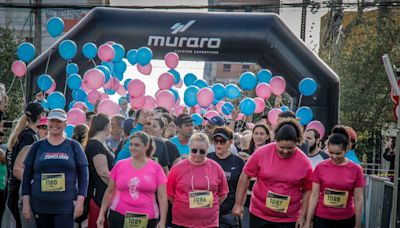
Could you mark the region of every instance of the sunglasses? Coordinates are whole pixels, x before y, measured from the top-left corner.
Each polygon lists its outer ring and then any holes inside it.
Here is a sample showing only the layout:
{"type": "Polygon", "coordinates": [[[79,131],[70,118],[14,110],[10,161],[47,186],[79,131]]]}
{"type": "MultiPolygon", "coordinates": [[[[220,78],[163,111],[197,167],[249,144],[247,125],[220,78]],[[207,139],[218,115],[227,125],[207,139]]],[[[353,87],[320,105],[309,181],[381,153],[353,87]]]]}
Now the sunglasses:
{"type": "Polygon", "coordinates": [[[46,130],[48,127],[45,125],[40,125],[42,126],[38,126],[37,128],[42,130],[46,130]]]}
{"type": "Polygon", "coordinates": [[[201,156],[202,155],[205,155],[206,153],[207,152],[203,149],[197,149],[193,148],[192,147],[191,152],[195,154],[199,152],[201,156]]]}
{"type": "Polygon", "coordinates": [[[227,141],[224,139],[213,139],[214,144],[218,145],[217,144],[225,145],[227,141]]]}

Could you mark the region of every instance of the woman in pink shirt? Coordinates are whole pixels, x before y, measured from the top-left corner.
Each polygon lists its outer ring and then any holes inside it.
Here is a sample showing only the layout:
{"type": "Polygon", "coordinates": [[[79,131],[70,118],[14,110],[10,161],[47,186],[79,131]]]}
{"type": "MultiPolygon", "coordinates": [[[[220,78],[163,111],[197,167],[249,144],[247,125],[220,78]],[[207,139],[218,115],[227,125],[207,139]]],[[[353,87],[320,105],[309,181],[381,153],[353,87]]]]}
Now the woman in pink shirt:
{"type": "Polygon", "coordinates": [[[344,127],[335,127],[332,134],[328,140],[328,152],[330,159],[323,161],[316,166],[313,176],[313,182],[306,222],[305,227],[309,228],[314,217],[313,228],[328,228],[332,227],[355,228],[361,228],[361,224],[363,204],[363,190],[365,183],[362,168],[358,165],[345,157],[346,151],[348,151],[350,146],[349,137],[344,127]]]}
{"type": "Polygon", "coordinates": [[[184,227],[219,227],[219,206],[225,199],[229,191],[227,182],[223,171],[219,164],[212,160],[207,158],[208,147],[210,143],[206,134],[198,133],[192,136],[189,143],[190,149],[190,156],[181,162],[173,166],[168,176],[168,183],[167,190],[168,198],[172,204],[173,227],[177,228],[184,227]]]}
{"type": "Polygon", "coordinates": [[[250,227],[254,228],[259,227],[300,227],[304,224],[311,187],[312,181],[312,169],[311,164],[307,156],[297,147],[302,141],[302,128],[296,120],[292,119],[288,119],[278,124],[274,131],[276,142],[270,143],[259,148],[251,155],[245,166],[240,178],[237,190],[235,206],[232,211],[233,215],[243,216],[243,205],[245,200],[246,192],[248,186],[251,178],[256,178],[250,203],[250,227]]]}
{"type": "Polygon", "coordinates": [[[160,165],[149,158],[155,149],[154,143],[151,137],[143,132],[136,132],[130,138],[130,147],[131,157],[120,161],[114,166],[110,173],[110,180],[102,201],[101,207],[97,223],[98,227],[103,227],[107,210],[110,206],[110,212],[108,218],[108,227],[116,228],[129,227],[151,227],[164,228],[165,226],[168,207],[166,191],[166,177],[160,165]],[[158,205],[155,197],[157,195],[158,205]]]}

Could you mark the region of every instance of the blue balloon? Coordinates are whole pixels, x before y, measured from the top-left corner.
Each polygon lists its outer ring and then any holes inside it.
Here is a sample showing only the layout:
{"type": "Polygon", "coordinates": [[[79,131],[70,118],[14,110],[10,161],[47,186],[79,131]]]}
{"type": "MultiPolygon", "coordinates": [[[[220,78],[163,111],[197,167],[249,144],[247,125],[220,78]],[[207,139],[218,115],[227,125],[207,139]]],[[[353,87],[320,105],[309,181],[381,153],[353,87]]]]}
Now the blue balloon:
{"type": "Polygon", "coordinates": [[[88,109],[88,112],[93,112],[94,110],[94,105],[89,102],[86,102],[86,105],[88,109]]]}
{"type": "Polygon", "coordinates": [[[201,112],[200,110],[201,115],[204,115],[206,113],[206,109],[202,108],[201,107],[201,112]]]}
{"type": "Polygon", "coordinates": [[[285,112],[290,110],[288,106],[282,106],[281,109],[282,112],[285,112]]]}
{"type": "Polygon", "coordinates": [[[173,94],[175,99],[175,103],[178,99],[179,97],[179,95],[178,91],[174,88],[170,88],[170,90],[173,94]]]}
{"type": "Polygon", "coordinates": [[[113,72],[115,72],[121,74],[125,73],[125,72],[127,68],[127,64],[123,61],[119,61],[121,62],[117,62],[113,64],[113,72]]]}
{"type": "Polygon", "coordinates": [[[41,102],[41,104],[44,109],[48,109],[48,103],[46,99],[43,99],[41,102]]]}
{"type": "Polygon", "coordinates": [[[257,83],[257,78],[254,73],[250,72],[244,72],[240,77],[239,81],[240,87],[244,90],[248,91],[252,90],[256,87],[257,83]]]}
{"type": "Polygon", "coordinates": [[[184,95],[184,102],[188,107],[192,107],[196,105],[197,103],[197,94],[199,90],[198,87],[194,86],[190,86],[185,90],[184,95]]]}
{"type": "Polygon", "coordinates": [[[313,118],[313,114],[312,110],[308,107],[302,106],[304,107],[300,107],[296,112],[296,117],[300,119],[300,123],[303,125],[307,125],[313,118]]]}
{"type": "Polygon", "coordinates": [[[110,72],[113,72],[113,64],[110,62],[106,62],[102,61],[101,64],[102,65],[106,67],[110,72]]]}
{"type": "Polygon", "coordinates": [[[125,94],[127,95],[125,96],[129,104],[130,100],[130,95],[129,94],[125,94]]]}
{"type": "Polygon", "coordinates": [[[198,126],[202,125],[203,121],[203,119],[200,114],[196,113],[192,114],[193,125],[194,124],[196,126],[198,126]]]}
{"type": "Polygon", "coordinates": [[[137,59],[138,63],[142,66],[144,66],[150,63],[151,59],[153,58],[153,54],[150,48],[146,47],[142,47],[138,49],[137,55],[137,59]]]}
{"type": "Polygon", "coordinates": [[[127,90],[128,90],[128,84],[131,83],[129,82],[133,80],[131,79],[126,79],[124,82],[124,89],[127,90]]]}
{"type": "Polygon", "coordinates": [[[68,77],[67,82],[68,88],[72,90],[75,90],[79,89],[82,83],[82,79],[80,75],[76,74],[72,74],[68,77]]]}
{"type": "Polygon", "coordinates": [[[65,131],[67,138],[72,138],[73,133],[74,129],[74,125],[70,124],[67,124],[67,125],[64,131],[65,131]]]}
{"type": "Polygon", "coordinates": [[[218,104],[219,100],[218,99],[214,99],[212,103],[214,105],[218,104]]]}
{"type": "Polygon", "coordinates": [[[228,115],[229,115],[233,112],[234,108],[233,104],[230,102],[225,102],[222,107],[221,109],[222,109],[223,114],[228,115]]]}
{"type": "Polygon", "coordinates": [[[115,90],[109,89],[104,89],[104,92],[109,95],[113,95],[117,92],[115,90]]]}
{"type": "Polygon", "coordinates": [[[73,63],[69,63],[66,67],[66,71],[67,75],[73,74],[77,74],[79,73],[79,69],[77,64],[73,63]]]}
{"type": "Polygon", "coordinates": [[[174,84],[178,84],[181,79],[180,76],[179,72],[174,69],[170,69],[168,72],[172,74],[174,77],[174,84]]]}
{"type": "Polygon", "coordinates": [[[220,83],[217,83],[212,86],[212,91],[213,89],[215,99],[220,100],[224,98],[225,98],[226,94],[225,87],[224,85],[220,83]]]}
{"type": "Polygon", "coordinates": [[[41,74],[43,75],[40,75],[37,81],[37,84],[41,91],[46,91],[51,88],[53,81],[53,80],[50,75],[46,74],[41,74]]]}
{"type": "Polygon", "coordinates": [[[265,69],[260,70],[257,74],[257,78],[259,83],[270,83],[270,81],[272,78],[272,74],[269,70],[265,69]]]}
{"type": "Polygon", "coordinates": [[[110,73],[111,75],[110,71],[106,66],[102,65],[98,65],[97,67],[96,65],[96,69],[98,69],[102,71],[104,73],[105,77],[105,83],[107,83],[108,82],[110,78],[110,73]]]}
{"type": "Polygon", "coordinates": [[[97,55],[97,48],[96,44],[92,43],[88,42],[90,43],[87,43],[83,46],[82,51],[84,56],[89,59],[94,59],[97,55]]]}
{"type": "Polygon", "coordinates": [[[250,98],[246,97],[248,98],[245,98],[241,101],[239,106],[240,108],[240,110],[243,114],[248,116],[253,114],[256,108],[256,104],[254,100],[255,99],[250,98]]]}
{"type": "Polygon", "coordinates": [[[113,45],[112,43],[113,50],[114,48],[115,53],[114,57],[113,62],[119,62],[123,60],[121,59],[123,59],[125,55],[125,51],[124,47],[121,44],[115,43],[113,45]]]}
{"type": "Polygon", "coordinates": [[[71,60],[76,55],[77,51],[77,46],[74,41],[70,40],[65,40],[61,42],[58,48],[58,51],[61,56],[64,60],[71,60]]]}
{"type": "Polygon", "coordinates": [[[229,84],[225,87],[226,93],[226,97],[228,97],[230,99],[236,99],[240,97],[240,89],[234,84],[229,84]]]}
{"type": "Polygon", "coordinates": [[[133,65],[134,65],[138,62],[137,57],[137,52],[139,52],[135,49],[132,49],[128,51],[126,55],[126,57],[129,63],[133,65]]]}
{"type": "Polygon", "coordinates": [[[208,84],[205,80],[201,79],[197,79],[194,83],[194,85],[201,89],[202,88],[208,87],[208,84]]]}
{"type": "Polygon", "coordinates": [[[189,73],[185,75],[184,78],[184,84],[188,87],[194,84],[194,83],[197,79],[196,75],[193,74],[193,73],[189,73]]]}
{"type": "Polygon", "coordinates": [[[25,42],[18,46],[17,53],[18,58],[22,61],[26,63],[28,63],[33,60],[33,59],[35,55],[35,48],[31,43],[25,42]]]}
{"type": "Polygon", "coordinates": [[[299,84],[299,90],[302,95],[307,96],[311,96],[315,93],[317,88],[317,84],[314,79],[310,78],[304,78],[299,84]]]}
{"type": "Polygon", "coordinates": [[[72,90],[72,95],[73,99],[77,101],[81,101],[85,103],[88,101],[88,97],[87,93],[83,90],[82,89],[72,90]]]}
{"type": "Polygon", "coordinates": [[[77,103],[77,101],[73,101],[75,100],[71,101],[68,105],[68,110],[71,110],[73,106],[77,103]]]}
{"type": "Polygon", "coordinates": [[[49,108],[50,109],[64,109],[64,108],[66,104],[66,100],[64,96],[61,92],[55,91],[57,92],[53,92],[48,96],[47,100],[49,108]]]}
{"type": "Polygon", "coordinates": [[[61,34],[64,30],[64,23],[62,19],[58,17],[53,17],[49,19],[47,23],[47,30],[49,34],[53,37],[57,37],[57,36],[61,35],[61,34]]]}
{"type": "Polygon", "coordinates": [[[115,72],[114,71],[114,76],[117,80],[118,78],[118,81],[122,81],[124,76],[123,75],[123,74],[115,72]]]}

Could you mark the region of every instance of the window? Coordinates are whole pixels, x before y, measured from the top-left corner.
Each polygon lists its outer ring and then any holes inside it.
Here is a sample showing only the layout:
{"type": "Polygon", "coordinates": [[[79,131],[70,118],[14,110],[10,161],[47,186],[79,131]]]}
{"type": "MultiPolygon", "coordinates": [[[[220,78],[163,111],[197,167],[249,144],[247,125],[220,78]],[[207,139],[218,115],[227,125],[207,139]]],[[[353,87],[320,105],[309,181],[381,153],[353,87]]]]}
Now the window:
{"type": "Polygon", "coordinates": [[[223,64],[223,71],[226,72],[230,72],[231,70],[231,65],[229,64],[223,64]]]}
{"type": "Polygon", "coordinates": [[[245,72],[250,70],[250,65],[248,65],[244,64],[243,66],[242,64],[242,71],[245,72]]]}

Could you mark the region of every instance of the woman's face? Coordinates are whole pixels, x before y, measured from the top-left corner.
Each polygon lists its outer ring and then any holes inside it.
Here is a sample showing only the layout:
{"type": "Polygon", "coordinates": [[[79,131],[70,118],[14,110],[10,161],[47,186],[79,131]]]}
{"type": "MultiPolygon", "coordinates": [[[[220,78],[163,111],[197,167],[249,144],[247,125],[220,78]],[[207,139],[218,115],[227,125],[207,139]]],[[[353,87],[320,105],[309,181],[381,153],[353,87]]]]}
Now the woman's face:
{"type": "Polygon", "coordinates": [[[41,140],[46,138],[48,134],[48,126],[46,125],[41,125],[37,127],[38,129],[38,133],[39,137],[41,140]]]}
{"type": "Polygon", "coordinates": [[[64,133],[64,130],[66,126],[66,121],[62,121],[55,119],[50,119],[52,120],[48,120],[48,126],[49,134],[55,136],[57,136],[64,133]]]}
{"type": "Polygon", "coordinates": [[[205,161],[207,154],[208,148],[208,144],[205,142],[203,142],[195,140],[196,141],[192,141],[190,145],[190,158],[192,162],[197,164],[201,164],[205,161]]]}
{"type": "Polygon", "coordinates": [[[260,127],[256,127],[253,132],[253,136],[252,134],[253,140],[256,146],[260,146],[264,145],[267,139],[269,139],[270,136],[267,133],[264,128],[260,127]]]}
{"type": "Polygon", "coordinates": [[[156,137],[160,137],[162,134],[163,128],[162,130],[159,123],[160,122],[154,119],[152,121],[152,134],[156,137]]]}
{"type": "Polygon", "coordinates": [[[278,153],[281,158],[287,158],[291,157],[294,152],[295,152],[296,146],[296,142],[288,140],[279,140],[281,141],[277,141],[276,146],[278,153]]]}
{"type": "Polygon", "coordinates": [[[169,123],[166,129],[165,135],[167,136],[165,137],[172,137],[176,135],[176,126],[173,122],[172,120],[171,123],[169,123]]]}
{"type": "Polygon", "coordinates": [[[342,145],[336,145],[328,144],[328,152],[329,156],[331,159],[335,164],[342,164],[345,160],[345,156],[346,152],[343,148],[342,145]]]}
{"type": "Polygon", "coordinates": [[[145,156],[146,154],[147,148],[148,150],[148,144],[147,146],[137,137],[135,137],[130,140],[130,145],[129,149],[130,149],[131,156],[135,158],[145,156]]]}
{"type": "Polygon", "coordinates": [[[229,149],[232,143],[232,140],[226,140],[222,137],[221,136],[217,136],[213,138],[213,142],[216,154],[221,155],[223,155],[229,152],[229,149]]]}

